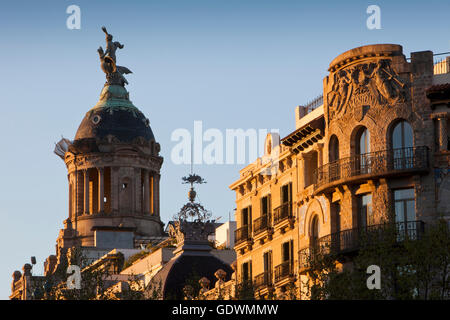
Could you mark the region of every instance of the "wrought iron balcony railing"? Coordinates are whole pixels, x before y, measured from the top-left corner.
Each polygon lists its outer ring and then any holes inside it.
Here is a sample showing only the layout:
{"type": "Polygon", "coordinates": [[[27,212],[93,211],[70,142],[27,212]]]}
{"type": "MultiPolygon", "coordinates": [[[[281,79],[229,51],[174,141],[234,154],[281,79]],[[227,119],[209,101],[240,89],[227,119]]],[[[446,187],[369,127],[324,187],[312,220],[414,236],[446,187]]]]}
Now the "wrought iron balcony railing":
{"type": "Polygon", "coordinates": [[[266,271],[254,277],[254,284],[255,288],[258,288],[270,286],[272,285],[272,273],[268,271],[266,271]]]}
{"type": "Polygon", "coordinates": [[[326,185],[335,181],[366,175],[382,175],[393,172],[416,170],[424,170],[428,168],[428,148],[425,146],[407,148],[393,149],[362,154],[340,159],[322,166],[315,170],[314,177],[316,188],[326,185]]]}
{"type": "Polygon", "coordinates": [[[294,275],[294,263],[292,260],[288,260],[275,267],[275,282],[279,282],[285,278],[290,277],[294,275]]]}
{"type": "Polygon", "coordinates": [[[279,223],[284,220],[292,217],[292,204],[291,202],[287,202],[278,207],[274,210],[274,225],[278,224],[279,223]]]}
{"type": "Polygon", "coordinates": [[[344,254],[358,250],[364,243],[373,243],[376,241],[381,241],[386,237],[391,236],[386,232],[392,226],[397,243],[407,239],[414,240],[420,239],[424,231],[424,223],[421,221],[409,221],[407,222],[401,222],[393,224],[388,223],[369,226],[361,228],[357,228],[349,229],[327,235],[316,240],[311,246],[304,248],[299,251],[299,265],[300,269],[308,267],[318,255],[333,254],[344,254]]]}
{"type": "Polygon", "coordinates": [[[255,235],[259,234],[262,232],[266,230],[270,227],[270,219],[268,215],[264,215],[254,220],[253,225],[254,236],[255,235]]]}
{"type": "Polygon", "coordinates": [[[246,225],[236,230],[235,231],[235,244],[239,244],[240,243],[251,239],[251,231],[250,226],[246,225]]]}

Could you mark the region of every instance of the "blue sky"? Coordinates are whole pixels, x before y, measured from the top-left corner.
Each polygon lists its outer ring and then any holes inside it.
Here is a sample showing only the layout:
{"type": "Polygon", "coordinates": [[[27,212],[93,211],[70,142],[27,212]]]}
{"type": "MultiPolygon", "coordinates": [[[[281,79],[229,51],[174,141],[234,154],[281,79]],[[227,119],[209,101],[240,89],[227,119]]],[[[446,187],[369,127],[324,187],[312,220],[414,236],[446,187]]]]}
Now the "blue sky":
{"type": "MultiPolygon", "coordinates": [[[[189,166],[172,164],[169,154],[175,143],[170,140],[171,133],[179,127],[192,131],[194,120],[202,120],[204,129],[217,128],[221,130],[238,128],[249,129],[279,128],[281,136],[289,134],[295,127],[294,108],[321,94],[323,78],[332,59],[346,50],[366,44],[381,43],[401,43],[408,58],[412,51],[432,50],[436,53],[450,51],[449,27],[450,1],[310,1],[222,0],[94,1],[7,1],[0,5],[1,64],[0,165],[0,299],[7,299],[10,292],[11,274],[35,255],[38,261],[35,272],[41,274],[43,260],[54,251],[55,241],[63,221],[68,215],[67,198],[68,190],[65,164],[53,152],[54,143],[62,136],[72,139],[85,113],[96,103],[105,80],[100,68],[96,49],[105,42],[101,29],[102,24],[126,47],[118,53],[118,63],[130,68],[134,73],[128,76],[130,98],[148,117],[165,159],[162,170],[161,187],[161,203],[162,219],[166,223],[187,200],[187,187],[179,179],[189,171],[189,166]],[[66,7],[76,3],[81,9],[81,30],[66,29],[66,7]],[[366,8],[372,4],[380,6],[382,30],[369,30],[366,26],[366,8]]],[[[193,168],[207,180],[208,184],[198,187],[200,201],[224,222],[235,207],[233,193],[227,188],[237,177],[242,165],[198,165],[193,168]]]]}

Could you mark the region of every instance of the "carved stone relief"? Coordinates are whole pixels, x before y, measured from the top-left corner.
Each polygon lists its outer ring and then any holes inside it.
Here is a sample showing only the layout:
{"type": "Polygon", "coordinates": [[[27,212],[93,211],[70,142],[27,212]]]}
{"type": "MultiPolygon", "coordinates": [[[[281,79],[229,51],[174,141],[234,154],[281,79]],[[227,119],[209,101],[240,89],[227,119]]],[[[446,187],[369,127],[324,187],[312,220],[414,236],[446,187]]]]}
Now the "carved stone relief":
{"type": "Polygon", "coordinates": [[[330,120],[340,118],[350,109],[360,113],[357,117],[362,118],[367,110],[363,110],[364,107],[387,107],[399,103],[404,102],[406,98],[405,86],[391,66],[391,60],[387,59],[356,64],[337,71],[330,76],[331,82],[326,98],[328,104],[330,120]]]}

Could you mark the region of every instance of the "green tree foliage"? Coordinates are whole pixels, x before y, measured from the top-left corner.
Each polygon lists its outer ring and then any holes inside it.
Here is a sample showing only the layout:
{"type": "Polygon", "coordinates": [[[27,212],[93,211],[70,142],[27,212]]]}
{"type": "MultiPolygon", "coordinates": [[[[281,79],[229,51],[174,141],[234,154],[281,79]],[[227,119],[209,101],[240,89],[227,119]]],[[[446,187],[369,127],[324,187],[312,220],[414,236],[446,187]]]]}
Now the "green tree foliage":
{"type": "Polygon", "coordinates": [[[306,295],[311,299],[449,299],[450,295],[448,282],[450,266],[450,232],[446,221],[441,220],[434,224],[427,225],[425,232],[420,232],[420,229],[398,230],[398,224],[384,224],[357,234],[359,249],[355,256],[333,254],[332,248],[324,246],[315,249],[308,259],[307,275],[309,280],[302,283],[306,295]],[[381,289],[367,289],[367,279],[371,275],[367,273],[367,268],[372,265],[380,266],[381,273],[381,289]]]}
{"type": "Polygon", "coordinates": [[[251,280],[242,280],[241,282],[236,285],[236,299],[239,300],[254,300],[255,298],[255,289],[253,284],[251,280]]]}
{"type": "Polygon", "coordinates": [[[51,275],[47,276],[45,287],[45,294],[43,299],[48,300],[131,300],[154,299],[161,299],[161,285],[144,286],[143,279],[134,275],[130,275],[127,280],[122,285],[120,289],[114,287],[118,283],[116,275],[122,270],[124,262],[123,256],[120,252],[112,259],[104,259],[97,265],[92,265],[84,256],[81,248],[74,247],[67,253],[67,259],[63,259],[55,272],[51,275]],[[69,289],[67,286],[67,267],[70,265],[76,265],[81,267],[81,282],[80,289],[69,289]]]}

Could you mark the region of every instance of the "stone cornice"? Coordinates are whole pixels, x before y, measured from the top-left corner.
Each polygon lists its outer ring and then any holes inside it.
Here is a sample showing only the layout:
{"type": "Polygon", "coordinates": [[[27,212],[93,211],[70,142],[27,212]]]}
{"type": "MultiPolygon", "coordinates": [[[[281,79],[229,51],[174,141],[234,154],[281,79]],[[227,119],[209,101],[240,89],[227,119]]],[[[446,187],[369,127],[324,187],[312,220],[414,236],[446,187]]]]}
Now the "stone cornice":
{"type": "Polygon", "coordinates": [[[92,153],[84,155],[75,155],[71,153],[66,153],[65,160],[66,165],[69,172],[70,173],[76,170],[80,170],[92,168],[107,167],[130,167],[130,166],[147,169],[152,171],[159,172],[163,161],[163,158],[159,156],[144,156],[134,153],[92,153]]]}

